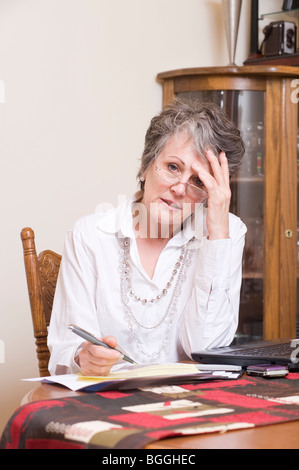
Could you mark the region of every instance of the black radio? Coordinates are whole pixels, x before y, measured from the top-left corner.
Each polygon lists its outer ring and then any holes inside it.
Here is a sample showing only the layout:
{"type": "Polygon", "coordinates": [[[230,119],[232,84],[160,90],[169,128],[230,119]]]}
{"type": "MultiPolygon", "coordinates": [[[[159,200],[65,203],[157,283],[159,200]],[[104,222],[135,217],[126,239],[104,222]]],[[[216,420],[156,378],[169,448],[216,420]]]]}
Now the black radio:
{"type": "Polygon", "coordinates": [[[296,51],[296,30],[297,32],[296,24],[292,22],[282,21],[276,21],[278,22],[273,22],[266,26],[263,31],[265,35],[263,42],[264,51],[263,49],[264,56],[273,56],[287,54],[294,54],[296,51]]]}

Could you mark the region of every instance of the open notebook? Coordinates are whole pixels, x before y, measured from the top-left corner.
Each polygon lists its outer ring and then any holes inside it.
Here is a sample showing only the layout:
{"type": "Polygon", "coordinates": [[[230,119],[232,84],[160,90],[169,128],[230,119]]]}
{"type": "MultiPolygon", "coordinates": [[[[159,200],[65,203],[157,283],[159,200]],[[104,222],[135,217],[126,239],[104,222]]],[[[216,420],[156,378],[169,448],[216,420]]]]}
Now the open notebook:
{"type": "Polygon", "coordinates": [[[196,364],[173,363],[171,364],[157,364],[145,366],[127,366],[127,369],[121,369],[113,371],[108,375],[103,377],[93,376],[86,376],[79,374],[69,374],[35,378],[29,379],[22,379],[27,381],[60,384],[74,391],[82,391],[91,392],[103,390],[125,390],[137,388],[153,387],[163,385],[174,385],[183,384],[205,380],[230,379],[237,379],[242,373],[241,367],[222,366],[209,366],[207,367],[196,364]]]}

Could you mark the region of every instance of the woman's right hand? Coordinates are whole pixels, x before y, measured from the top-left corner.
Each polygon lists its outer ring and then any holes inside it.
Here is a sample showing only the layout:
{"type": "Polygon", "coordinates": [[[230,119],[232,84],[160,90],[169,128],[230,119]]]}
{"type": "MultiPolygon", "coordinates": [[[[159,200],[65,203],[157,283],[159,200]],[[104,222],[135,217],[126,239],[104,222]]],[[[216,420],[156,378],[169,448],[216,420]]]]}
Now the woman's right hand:
{"type": "MultiPolygon", "coordinates": [[[[104,376],[108,375],[113,365],[117,363],[121,356],[119,352],[112,349],[107,348],[103,346],[94,345],[88,342],[84,342],[81,346],[80,352],[79,353],[75,360],[80,367],[81,371],[84,375],[93,375],[104,376]]],[[[107,336],[100,339],[113,348],[117,347],[117,341],[115,337],[111,336],[107,336]]]]}

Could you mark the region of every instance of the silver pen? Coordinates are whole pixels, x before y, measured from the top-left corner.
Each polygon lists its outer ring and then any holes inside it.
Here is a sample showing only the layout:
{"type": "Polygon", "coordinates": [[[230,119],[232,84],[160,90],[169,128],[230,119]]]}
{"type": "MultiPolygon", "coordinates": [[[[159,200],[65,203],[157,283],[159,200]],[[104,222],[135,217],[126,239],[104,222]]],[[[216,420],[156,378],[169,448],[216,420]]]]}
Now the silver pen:
{"type": "Polygon", "coordinates": [[[92,344],[102,346],[116,351],[120,353],[121,355],[121,359],[133,364],[138,365],[138,364],[129,357],[123,353],[123,352],[116,348],[113,348],[107,344],[98,339],[94,336],[88,332],[77,326],[72,324],[71,323],[68,327],[76,334],[92,344]]]}

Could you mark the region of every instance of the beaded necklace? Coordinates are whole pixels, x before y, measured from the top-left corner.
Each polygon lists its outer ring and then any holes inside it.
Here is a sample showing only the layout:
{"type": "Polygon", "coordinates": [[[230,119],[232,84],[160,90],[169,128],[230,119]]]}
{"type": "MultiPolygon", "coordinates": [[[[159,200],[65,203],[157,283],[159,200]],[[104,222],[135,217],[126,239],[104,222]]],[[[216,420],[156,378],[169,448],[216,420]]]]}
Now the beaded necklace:
{"type": "Polygon", "coordinates": [[[193,250],[189,248],[189,244],[192,240],[188,244],[183,246],[178,260],[175,265],[170,278],[165,287],[155,298],[149,299],[142,298],[133,291],[131,283],[129,262],[130,242],[129,238],[125,238],[121,240],[120,273],[120,286],[121,300],[125,314],[125,319],[128,325],[131,337],[140,353],[151,359],[157,358],[165,348],[169,340],[171,330],[177,310],[177,302],[181,292],[182,286],[187,276],[187,271],[191,263],[191,259],[193,254],[193,250]],[[167,295],[173,282],[176,276],[177,277],[171,297],[166,310],[158,321],[154,324],[149,325],[143,324],[136,318],[129,303],[130,299],[143,305],[147,304],[151,305],[158,302],[167,295]],[[167,328],[163,342],[159,349],[151,354],[147,351],[144,351],[138,339],[139,336],[135,330],[142,329],[149,331],[154,331],[163,325],[168,320],[167,328]]]}

